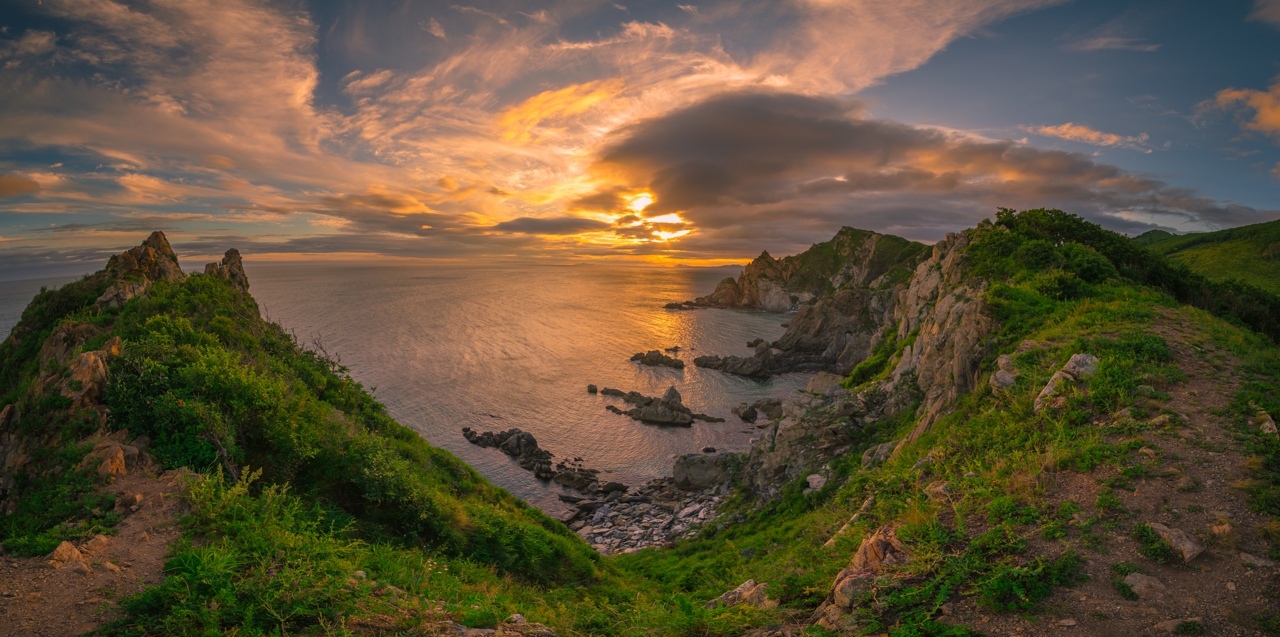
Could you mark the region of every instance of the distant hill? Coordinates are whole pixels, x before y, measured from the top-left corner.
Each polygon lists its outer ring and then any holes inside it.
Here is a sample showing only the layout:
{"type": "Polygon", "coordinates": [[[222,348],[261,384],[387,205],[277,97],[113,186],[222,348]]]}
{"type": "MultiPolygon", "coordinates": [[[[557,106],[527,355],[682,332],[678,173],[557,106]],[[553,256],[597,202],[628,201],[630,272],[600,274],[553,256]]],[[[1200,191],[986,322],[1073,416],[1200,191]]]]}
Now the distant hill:
{"type": "Polygon", "coordinates": [[[1187,265],[1213,279],[1238,279],[1280,295],[1280,220],[1219,231],[1178,235],[1159,230],[1153,230],[1136,237],[1135,241],[1157,252],[1187,265]]]}

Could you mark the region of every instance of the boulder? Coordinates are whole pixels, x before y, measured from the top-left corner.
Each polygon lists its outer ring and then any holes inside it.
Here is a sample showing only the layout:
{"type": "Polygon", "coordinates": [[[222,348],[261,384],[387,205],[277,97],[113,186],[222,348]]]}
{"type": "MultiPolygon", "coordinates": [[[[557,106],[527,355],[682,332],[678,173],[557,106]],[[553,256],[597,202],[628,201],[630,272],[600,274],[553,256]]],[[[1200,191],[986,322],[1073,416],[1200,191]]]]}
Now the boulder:
{"type": "Polygon", "coordinates": [[[733,408],[732,413],[740,418],[743,422],[750,423],[754,423],[758,416],[757,410],[752,406],[747,403],[742,403],[737,407],[733,408]]]}
{"type": "Polygon", "coordinates": [[[1275,561],[1265,558],[1255,556],[1247,553],[1242,552],[1238,555],[1243,565],[1255,568],[1269,568],[1276,567],[1277,563],[1275,561]]]}
{"type": "Polygon", "coordinates": [[[92,468],[95,464],[98,474],[110,480],[128,473],[131,463],[128,462],[128,456],[133,455],[135,464],[139,453],[135,447],[124,445],[114,440],[103,440],[96,445],[92,451],[83,458],[79,465],[81,469],[92,468]]]}
{"type": "Polygon", "coordinates": [[[1197,542],[1188,534],[1181,530],[1169,527],[1162,524],[1152,522],[1147,525],[1164,541],[1177,551],[1185,563],[1189,563],[1205,551],[1205,547],[1197,542]]]}
{"type": "Polygon", "coordinates": [[[820,490],[825,486],[828,480],[826,477],[819,474],[811,474],[805,478],[808,486],[806,493],[820,490]]]}
{"type": "Polygon", "coordinates": [[[750,579],[734,589],[726,592],[715,599],[711,600],[706,604],[706,608],[729,607],[745,604],[765,609],[777,607],[777,602],[768,598],[767,593],[767,584],[757,583],[754,579],[750,579]]]}
{"type": "Polygon", "coordinates": [[[1097,372],[1099,361],[1098,357],[1088,354],[1078,353],[1073,355],[1062,369],[1066,373],[1071,374],[1074,379],[1081,380],[1086,379],[1092,376],[1097,372]]]}
{"type": "Polygon", "coordinates": [[[71,359],[75,351],[91,339],[101,333],[100,328],[88,323],[63,323],[54,329],[42,346],[38,354],[40,369],[47,369],[50,363],[60,365],[66,365],[71,359]]]}
{"type": "Polygon", "coordinates": [[[878,572],[887,567],[903,564],[909,561],[910,557],[901,543],[896,537],[896,528],[886,525],[878,529],[863,540],[849,565],[850,569],[859,571],[864,570],[878,572]]]}
{"type": "Polygon", "coordinates": [[[61,568],[69,564],[83,562],[83,554],[70,542],[63,540],[47,558],[49,562],[57,568],[61,568]]]}
{"type": "Polygon", "coordinates": [[[1077,381],[1089,378],[1096,373],[1099,362],[1098,357],[1088,354],[1078,353],[1073,355],[1065,365],[1051,377],[1034,402],[1033,409],[1037,413],[1047,406],[1058,404],[1057,398],[1069,388],[1074,386],[1077,381]]]}
{"type": "Polygon", "coordinates": [[[829,372],[819,372],[809,380],[805,390],[810,393],[826,396],[833,395],[837,390],[842,389],[842,384],[846,378],[829,372]]]}
{"type": "Polygon", "coordinates": [[[680,489],[688,491],[697,491],[721,485],[732,477],[733,471],[741,461],[741,454],[725,452],[711,455],[689,454],[677,457],[673,465],[673,478],[676,486],[680,489]]]}
{"type": "Polygon", "coordinates": [[[1252,420],[1252,424],[1258,428],[1259,432],[1273,437],[1277,436],[1277,426],[1272,416],[1267,412],[1260,409],[1252,420]]]}
{"type": "Polygon", "coordinates": [[[992,375],[989,382],[993,388],[1000,389],[1007,389],[1013,387],[1016,383],[1016,374],[1005,370],[997,370],[992,375]]]}
{"type": "Polygon", "coordinates": [[[1122,580],[1140,599],[1158,599],[1163,598],[1168,588],[1157,578],[1139,573],[1131,573],[1122,580]]]}

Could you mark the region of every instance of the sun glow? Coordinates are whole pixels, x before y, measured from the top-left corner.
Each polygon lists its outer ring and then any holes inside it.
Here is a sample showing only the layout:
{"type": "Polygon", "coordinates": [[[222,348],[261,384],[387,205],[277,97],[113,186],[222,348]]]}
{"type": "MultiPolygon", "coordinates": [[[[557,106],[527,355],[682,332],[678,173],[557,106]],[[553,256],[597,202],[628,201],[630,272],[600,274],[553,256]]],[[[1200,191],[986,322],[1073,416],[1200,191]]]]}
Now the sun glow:
{"type": "Polygon", "coordinates": [[[673,239],[685,236],[691,233],[691,230],[686,229],[671,232],[663,231],[654,231],[653,235],[663,242],[673,239]]]}
{"type": "Polygon", "coordinates": [[[653,194],[645,192],[637,195],[630,201],[629,208],[636,213],[642,212],[643,210],[654,202],[653,194]]]}
{"type": "Polygon", "coordinates": [[[662,215],[648,218],[645,220],[651,223],[676,224],[684,224],[685,220],[680,217],[677,213],[669,213],[662,215]]]}

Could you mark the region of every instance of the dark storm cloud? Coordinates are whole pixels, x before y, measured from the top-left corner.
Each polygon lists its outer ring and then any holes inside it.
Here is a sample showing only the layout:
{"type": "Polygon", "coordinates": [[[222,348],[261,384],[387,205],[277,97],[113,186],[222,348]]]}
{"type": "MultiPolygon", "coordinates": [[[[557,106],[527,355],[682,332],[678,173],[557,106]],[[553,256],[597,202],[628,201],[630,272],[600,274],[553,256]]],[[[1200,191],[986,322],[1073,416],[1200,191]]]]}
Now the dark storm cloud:
{"type": "Polygon", "coordinates": [[[782,93],[753,91],[721,95],[676,112],[625,127],[599,156],[595,168],[620,188],[646,188],[654,193],[657,201],[645,211],[646,216],[678,211],[701,232],[683,245],[687,250],[717,252],[738,244],[739,227],[749,226],[753,235],[806,243],[842,224],[900,233],[913,238],[932,238],[990,215],[996,207],[1059,207],[1120,230],[1193,224],[1221,226],[1255,222],[1277,214],[1219,202],[1151,177],[1134,174],[1079,153],[1034,148],[1011,140],[994,140],[864,117],[858,102],[782,93]]]}
{"type": "Polygon", "coordinates": [[[600,221],[577,217],[565,216],[545,218],[522,217],[502,222],[492,226],[492,230],[500,232],[546,235],[572,235],[584,232],[606,230],[611,225],[600,221]]]}

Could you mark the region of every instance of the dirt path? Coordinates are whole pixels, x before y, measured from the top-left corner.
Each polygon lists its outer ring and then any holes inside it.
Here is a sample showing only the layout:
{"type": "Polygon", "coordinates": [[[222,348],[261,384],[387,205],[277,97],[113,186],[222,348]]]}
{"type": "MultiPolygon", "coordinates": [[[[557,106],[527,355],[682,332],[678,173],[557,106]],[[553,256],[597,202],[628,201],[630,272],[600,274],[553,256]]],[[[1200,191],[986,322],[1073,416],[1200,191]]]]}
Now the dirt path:
{"type": "MultiPolygon", "coordinates": [[[[1247,458],[1223,414],[1238,389],[1240,362],[1228,352],[1200,343],[1195,333],[1168,317],[1157,320],[1156,332],[1164,336],[1187,380],[1157,389],[1172,398],[1152,401],[1152,414],[1173,411],[1173,421],[1158,421],[1148,430],[1134,436],[1116,436],[1113,441],[1140,439],[1145,450],[1138,451],[1153,475],[1132,480],[1133,490],[1114,489],[1125,510],[1093,528],[1101,545],[1083,549],[1074,533],[1069,543],[1086,557],[1088,580],[1070,589],[1061,589],[1044,604],[1040,617],[1030,620],[1013,615],[978,617],[973,627],[989,635],[1166,635],[1175,634],[1264,635],[1254,620],[1261,612],[1280,613],[1280,569],[1275,565],[1250,566],[1242,553],[1265,558],[1268,546],[1260,531],[1267,518],[1248,509],[1247,493],[1236,485],[1248,477],[1247,458]],[[1176,560],[1161,565],[1139,554],[1139,542],[1128,535],[1133,525],[1154,522],[1184,531],[1207,549],[1189,564],[1176,560]],[[1128,562],[1162,583],[1167,589],[1135,600],[1125,599],[1115,585],[1117,576],[1111,565],[1128,562]],[[1205,630],[1201,633],[1179,624],[1196,617],[1205,630]]],[[[1072,500],[1083,508],[1085,517],[1098,514],[1095,502],[1111,472],[1086,475],[1062,472],[1055,475],[1048,496],[1053,505],[1072,500]]]]}
{"type": "Polygon", "coordinates": [[[179,499],[180,477],[175,471],[157,477],[140,471],[120,477],[102,490],[118,494],[116,508],[127,516],[115,529],[116,535],[96,537],[77,546],[82,557],[53,565],[47,557],[33,558],[0,557],[0,637],[19,636],[59,637],[84,634],[115,615],[116,601],[159,582],[168,547],[180,534],[176,518],[183,505],[179,499]]]}

